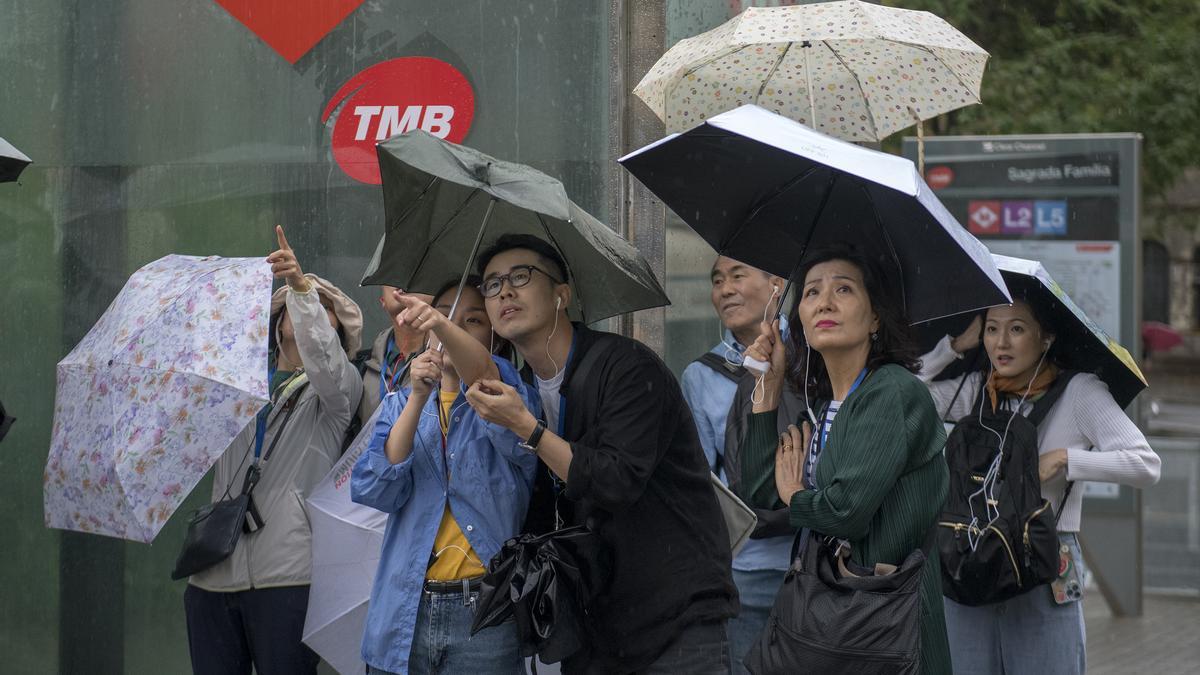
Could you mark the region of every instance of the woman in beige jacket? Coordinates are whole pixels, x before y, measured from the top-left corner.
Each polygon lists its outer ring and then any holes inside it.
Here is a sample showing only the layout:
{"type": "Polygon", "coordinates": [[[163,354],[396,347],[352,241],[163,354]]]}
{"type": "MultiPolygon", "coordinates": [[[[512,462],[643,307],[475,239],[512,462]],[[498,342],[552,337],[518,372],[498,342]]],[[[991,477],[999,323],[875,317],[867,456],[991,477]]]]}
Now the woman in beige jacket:
{"type": "MultiPolygon", "coordinates": [[[[279,249],[267,258],[275,275],[288,283],[272,296],[271,315],[273,358],[272,401],[261,446],[263,457],[274,444],[252,496],[263,525],[255,531],[243,534],[230,558],[190,578],[185,597],[189,644],[195,674],[249,674],[252,664],[258,675],[315,673],[319,657],[300,642],[311,579],[311,531],[304,507],[305,493],[329,471],[338,458],[346,428],[359,405],[363,389],[361,379],[348,358],[360,348],[362,317],[358,306],[339,289],[314,274],[304,274],[283,233],[278,227],[279,249]]],[[[214,502],[239,493],[247,467],[254,461],[256,425],[249,425],[233,442],[215,466],[213,493],[214,502]]]]}

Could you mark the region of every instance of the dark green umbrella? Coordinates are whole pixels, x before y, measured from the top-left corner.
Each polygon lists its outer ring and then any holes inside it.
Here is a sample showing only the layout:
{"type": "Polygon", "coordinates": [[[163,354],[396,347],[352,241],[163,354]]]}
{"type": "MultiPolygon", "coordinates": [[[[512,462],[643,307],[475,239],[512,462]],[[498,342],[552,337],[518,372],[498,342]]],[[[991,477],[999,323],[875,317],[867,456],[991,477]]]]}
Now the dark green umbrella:
{"type": "Polygon", "coordinates": [[[473,269],[475,257],[484,238],[508,234],[532,234],[552,243],[564,257],[574,294],[571,315],[590,323],[619,314],[669,304],[669,300],[647,263],[633,246],[570,200],[561,182],[525,165],[507,162],[416,130],[389,139],[377,145],[385,200],[386,230],[362,280],[362,285],[387,284],[415,292],[434,293],[452,274],[473,269]]]}

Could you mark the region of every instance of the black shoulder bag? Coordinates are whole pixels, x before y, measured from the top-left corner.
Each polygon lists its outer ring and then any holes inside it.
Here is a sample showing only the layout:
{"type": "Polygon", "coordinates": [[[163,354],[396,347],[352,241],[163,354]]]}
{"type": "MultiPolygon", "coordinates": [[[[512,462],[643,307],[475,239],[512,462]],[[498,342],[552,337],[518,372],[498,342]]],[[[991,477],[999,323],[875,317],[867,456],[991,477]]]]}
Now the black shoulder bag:
{"type": "Polygon", "coordinates": [[[763,634],[745,658],[744,664],[753,675],[792,675],[798,673],[833,673],[918,675],[920,666],[920,583],[923,570],[934,543],[932,528],[921,548],[913,550],[899,566],[879,562],[872,568],[861,567],[849,558],[849,545],[839,543],[835,538],[812,533],[799,557],[794,554],[801,541],[799,534],[793,546],[793,562],[778,593],[763,634]]]}
{"type": "MultiPolygon", "coordinates": [[[[261,476],[261,465],[257,461],[247,468],[240,495],[214,502],[196,510],[190,519],[185,539],[171,576],[172,580],[179,580],[205,570],[223,561],[232,554],[243,531],[248,532],[255,531],[263,524],[252,499],[252,493],[261,476]]],[[[285,404],[287,410],[262,460],[264,464],[268,461],[296,407],[299,396],[308,386],[306,382],[297,388],[285,404]]]]}

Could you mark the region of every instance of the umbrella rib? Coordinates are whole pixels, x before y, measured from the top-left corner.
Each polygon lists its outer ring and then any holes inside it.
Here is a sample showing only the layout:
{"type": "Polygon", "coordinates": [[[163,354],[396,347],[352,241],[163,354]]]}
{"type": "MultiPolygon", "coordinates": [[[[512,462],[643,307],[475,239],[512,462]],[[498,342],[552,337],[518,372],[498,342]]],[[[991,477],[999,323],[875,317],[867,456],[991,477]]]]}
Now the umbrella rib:
{"type": "MultiPolygon", "coordinates": [[[[866,92],[858,75],[844,60],[828,41],[821,41],[830,52],[846,70],[854,80],[857,85],[865,103],[866,114],[867,119],[871,125],[872,136],[877,142],[882,140],[879,136],[878,128],[866,92]]],[[[809,85],[811,88],[811,81],[809,85]]]]}
{"type": "MultiPolygon", "coordinates": [[[[563,248],[559,243],[544,220],[543,215],[539,212],[534,212],[537,217],[539,223],[553,244],[559,252],[565,266],[568,277],[564,282],[570,282],[571,272],[566,261],[566,256],[563,248]]],[[[578,297],[581,313],[583,315],[583,309],[586,305],[581,289],[579,284],[570,284],[578,297]]]]}
{"type": "MultiPolygon", "coordinates": [[[[153,317],[155,321],[162,318],[168,309],[174,307],[187,291],[192,289],[204,280],[215,275],[218,272],[235,267],[235,264],[229,264],[204,272],[189,280],[189,283],[185,286],[185,290],[172,297],[168,305],[166,306],[153,317]]],[[[126,342],[127,344],[133,341],[143,334],[154,322],[147,322],[130,335],[126,342]]]]}
{"type": "Polygon", "coordinates": [[[804,171],[777,189],[775,192],[752,208],[750,212],[735,231],[721,243],[721,249],[723,250],[729,246],[731,242],[737,239],[748,224],[756,218],[759,212],[797,184],[812,175],[816,170],[817,166],[810,166],[804,171]]]}
{"type": "Polygon", "coordinates": [[[468,203],[480,192],[480,188],[475,188],[467,198],[460,204],[458,208],[443,225],[443,229],[425,246],[420,259],[413,268],[404,286],[406,291],[414,290],[408,287],[412,285],[414,279],[428,258],[429,254],[433,249],[433,245],[444,236],[450,230],[450,225],[465,208],[468,203]]]}
{"type": "Polygon", "coordinates": [[[864,183],[860,182],[858,184],[864,195],[874,217],[876,225],[882,234],[885,241],[892,259],[897,266],[902,308],[906,317],[908,316],[907,300],[907,296],[904,278],[904,271],[903,266],[896,251],[889,232],[883,225],[872,196],[864,183]]]}
{"type": "MultiPolygon", "coordinates": [[[[800,258],[796,264],[797,269],[802,262],[814,235],[820,219],[831,197],[834,186],[841,172],[834,172],[830,177],[820,203],[811,223],[806,237],[801,249],[800,258]]],[[[794,277],[794,270],[792,276],[794,277]]]]}
{"type": "Polygon", "coordinates": [[[471,193],[459,206],[455,211],[444,223],[442,229],[430,242],[430,247],[446,235],[449,230],[451,225],[466,208],[469,203],[481,192],[481,188],[474,188],[471,193]]]}
{"type": "Polygon", "coordinates": [[[727,57],[749,48],[750,45],[742,45],[742,46],[724,53],[719,53],[693,66],[693,67],[682,73],[676,78],[671,78],[675,81],[669,81],[667,87],[664,87],[663,102],[663,112],[665,118],[666,114],[666,103],[679,85],[683,83],[684,79],[695,72],[719,59],[727,57]]]}
{"type": "Polygon", "coordinates": [[[950,72],[963,88],[972,93],[976,98],[978,104],[980,96],[972,88],[970,84],[964,81],[962,77],[949,66],[943,59],[933,52],[929,46],[901,41],[895,41],[899,44],[902,44],[918,50],[925,51],[938,63],[944,66],[950,72]]]}
{"type": "MultiPolygon", "coordinates": [[[[771,69],[764,78],[754,99],[754,103],[757,104],[766,86],[786,56],[794,42],[788,42],[773,65],[771,69]]],[[[811,81],[809,85],[811,89],[811,81]]]]}
{"type": "Polygon", "coordinates": [[[417,197],[410,203],[408,207],[395,221],[395,223],[388,223],[387,232],[395,231],[403,221],[404,222],[431,189],[441,179],[437,176],[434,176],[417,197]]]}

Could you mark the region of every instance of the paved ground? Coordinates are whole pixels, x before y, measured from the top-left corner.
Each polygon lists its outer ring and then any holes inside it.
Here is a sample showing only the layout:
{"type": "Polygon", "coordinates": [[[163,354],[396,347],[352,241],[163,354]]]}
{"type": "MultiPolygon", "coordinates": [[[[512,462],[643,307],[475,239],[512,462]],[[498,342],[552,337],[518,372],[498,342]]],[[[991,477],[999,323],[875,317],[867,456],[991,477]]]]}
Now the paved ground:
{"type": "Polygon", "coordinates": [[[1145,595],[1143,616],[1135,618],[1116,618],[1111,615],[1100,593],[1089,593],[1084,600],[1085,621],[1087,626],[1088,675],[1193,675],[1200,672],[1200,599],[1145,595]]]}

